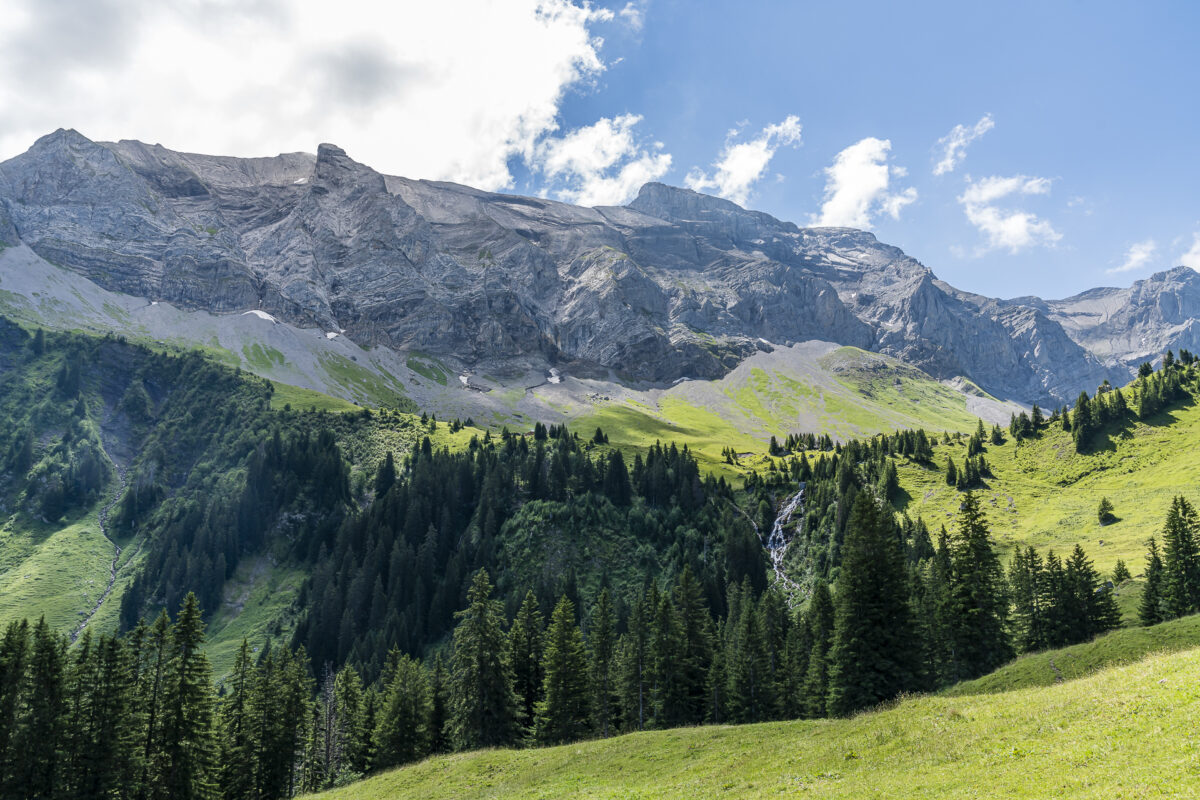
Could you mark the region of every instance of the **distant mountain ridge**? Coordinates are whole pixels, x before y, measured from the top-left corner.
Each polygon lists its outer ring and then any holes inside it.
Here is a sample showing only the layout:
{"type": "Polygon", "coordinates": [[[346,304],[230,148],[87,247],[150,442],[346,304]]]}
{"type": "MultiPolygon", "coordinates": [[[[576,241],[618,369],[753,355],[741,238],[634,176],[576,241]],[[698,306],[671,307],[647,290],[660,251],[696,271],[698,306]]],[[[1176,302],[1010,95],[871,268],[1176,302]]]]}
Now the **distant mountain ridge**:
{"type": "Polygon", "coordinates": [[[26,245],[42,258],[83,275],[109,290],[214,312],[262,309],[292,324],[341,333],[362,345],[428,352],[480,370],[515,372],[540,363],[578,374],[660,385],[682,378],[719,378],[757,350],[817,339],[890,354],[943,380],[966,377],[999,398],[1055,404],[1104,382],[1123,383],[1136,363],[1172,347],[1199,348],[1195,320],[1200,311],[1200,275],[1182,268],[1121,289],[1097,289],[1063,301],[997,300],[963,292],[939,280],[922,264],[864,231],[839,228],[803,228],[713,197],[652,182],[628,206],[593,208],[382,175],[332,145],[320,145],[316,156],[300,153],[253,159],[184,154],[138,142],[96,143],[73,131],[58,130],[0,166],[0,242],[26,245]]]}

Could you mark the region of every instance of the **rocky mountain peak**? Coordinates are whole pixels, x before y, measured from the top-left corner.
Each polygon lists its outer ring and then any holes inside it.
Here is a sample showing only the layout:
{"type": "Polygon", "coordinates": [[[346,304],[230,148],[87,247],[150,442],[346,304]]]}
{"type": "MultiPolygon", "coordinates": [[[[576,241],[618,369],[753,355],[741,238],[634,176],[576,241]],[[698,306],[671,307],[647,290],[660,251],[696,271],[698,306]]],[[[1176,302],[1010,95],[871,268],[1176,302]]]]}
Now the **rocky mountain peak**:
{"type": "Polygon", "coordinates": [[[647,183],[628,207],[580,208],[557,202],[484,192],[452,184],[385,177],[332,144],[321,144],[315,152],[246,159],[181,153],[132,141],[95,144],[75,131],[61,130],[40,139],[28,152],[0,164],[0,242],[19,239],[41,257],[80,273],[107,289],[213,311],[263,309],[293,324],[340,331],[360,344],[425,351],[469,368],[501,369],[551,365],[575,372],[659,383],[722,376],[760,347],[818,340],[863,347],[898,357],[942,379],[965,377],[999,397],[1052,404],[1128,375],[1134,351],[1189,340],[1200,305],[1200,283],[1192,271],[1171,270],[1125,290],[1105,290],[1065,301],[999,301],[962,292],[936,279],[928,268],[868,232],[844,228],[805,228],[718,198],[659,183],[647,183]],[[1097,348],[1088,336],[1127,333],[1133,338],[1097,348]]]}

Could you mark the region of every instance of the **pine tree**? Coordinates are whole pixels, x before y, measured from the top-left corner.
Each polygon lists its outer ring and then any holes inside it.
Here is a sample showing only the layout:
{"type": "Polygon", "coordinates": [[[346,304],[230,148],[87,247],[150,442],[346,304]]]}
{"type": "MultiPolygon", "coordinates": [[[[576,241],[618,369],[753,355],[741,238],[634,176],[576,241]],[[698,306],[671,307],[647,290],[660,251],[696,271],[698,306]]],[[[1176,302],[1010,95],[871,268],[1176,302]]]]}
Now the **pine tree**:
{"type": "Polygon", "coordinates": [[[1106,525],[1116,521],[1113,504],[1107,497],[1102,497],[1098,507],[1098,520],[1101,525],[1106,525]]]}
{"type": "Polygon", "coordinates": [[[618,688],[625,729],[639,731],[645,728],[648,715],[648,693],[650,628],[648,596],[643,593],[638,598],[629,615],[627,632],[619,641],[617,662],[620,680],[618,688]]]}
{"type": "Polygon", "coordinates": [[[427,672],[418,661],[397,652],[389,682],[386,687],[374,734],[375,750],[372,767],[376,769],[384,769],[420,759],[429,753],[431,739],[430,724],[432,701],[427,672]]]}
{"type": "Polygon", "coordinates": [[[1067,575],[1077,598],[1077,603],[1082,611],[1082,619],[1078,627],[1079,634],[1075,641],[1082,641],[1119,627],[1121,615],[1111,588],[1101,582],[1099,575],[1079,544],[1076,544],[1067,565],[1067,575]]]}
{"type": "Polygon", "coordinates": [[[1042,649],[1046,645],[1044,611],[1045,572],[1042,559],[1032,546],[1025,549],[1018,548],[1014,554],[1009,568],[1009,582],[1012,606],[1012,622],[1016,646],[1023,652],[1032,652],[1042,649]]]}
{"type": "Polygon", "coordinates": [[[1145,582],[1139,607],[1139,620],[1144,627],[1156,624],[1166,619],[1163,609],[1163,597],[1164,567],[1156,540],[1152,537],[1148,543],[1147,566],[1145,572],[1145,582]]]}
{"type": "Polygon", "coordinates": [[[680,724],[698,724],[703,721],[706,708],[706,680],[712,655],[712,619],[699,584],[689,566],[685,566],[677,579],[673,592],[673,602],[679,631],[680,655],[677,679],[679,685],[678,694],[682,704],[676,721],[680,724]]]}
{"type": "Polygon", "coordinates": [[[589,729],[590,712],[590,695],[588,683],[587,659],[582,636],[575,622],[574,604],[564,595],[554,609],[545,636],[543,699],[536,706],[535,723],[536,737],[542,744],[555,744],[574,741],[583,737],[589,729]]]}
{"type": "Polygon", "coordinates": [[[1098,425],[1092,401],[1090,401],[1086,392],[1081,392],[1076,402],[1072,427],[1072,431],[1077,452],[1085,452],[1089,446],[1091,438],[1098,425]]]}
{"type": "Polygon", "coordinates": [[[198,602],[194,593],[188,593],[171,632],[170,658],[165,679],[163,727],[162,731],[164,763],[157,782],[165,796],[177,800],[204,800],[218,796],[218,779],[214,722],[214,700],[209,663],[204,651],[204,627],[198,602]]]}
{"type": "Polygon", "coordinates": [[[858,494],[852,509],[842,550],[842,566],[836,601],[835,631],[829,659],[830,663],[828,709],[831,714],[844,715],[885,702],[915,685],[919,668],[917,649],[908,601],[909,595],[906,570],[894,526],[868,491],[858,494]]]}
{"type": "Polygon", "coordinates": [[[946,476],[946,483],[951,486],[958,486],[958,474],[952,457],[947,457],[946,476]]]}
{"type": "Polygon", "coordinates": [[[589,676],[592,693],[592,728],[602,737],[606,738],[612,734],[617,723],[619,710],[615,682],[616,639],[614,614],[608,589],[603,588],[593,611],[589,635],[590,653],[589,676]]]}
{"type": "Polygon", "coordinates": [[[507,636],[507,659],[512,672],[514,689],[516,693],[521,720],[527,733],[532,733],[536,705],[541,697],[543,678],[542,671],[543,649],[543,619],[535,594],[528,590],[507,636]]]}
{"type": "Polygon", "coordinates": [[[1200,521],[1190,503],[1180,495],[1173,499],[1163,530],[1163,549],[1164,577],[1162,591],[1165,611],[1169,619],[1200,611],[1200,525],[1200,521]]]}
{"type": "Polygon", "coordinates": [[[27,661],[29,656],[29,634],[27,620],[10,622],[0,643],[0,795],[7,797],[20,797],[14,785],[16,765],[19,757],[16,745],[19,741],[16,731],[21,707],[20,703],[25,687],[27,661]]]}
{"type": "Polygon", "coordinates": [[[393,453],[389,450],[386,454],[384,461],[380,463],[379,467],[376,474],[374,485],[374,490],[376,498],[380,498],[394,485],[396,478],[396,472],[394,461],[393,453]]]}
{"type": "Polygon", "coordinates": [[[952,541],[951,552],[953,570],[950,593],[955,621],[955,661],[959,679],[969,679],[993,670],[1010,659],[1013,654],[1006,632],[1008,606],[1002,569],[993,549],[986,519],[974,494],[966,493],[960,509],[957,534],[952,541]]]}
{"type": "Polygon", "coordinates": [[[750,584],[747,579],[739,589],[731,589],[737,596],[730,599],[730,612],[725,631],[726,637],[724,658],[726,685],[726,714],[731,722],[756,722],[768,719],[774,702],[769,689],[767,659],[759,617],[750,584]]]}
{"type": "Polygon", "coordinates": [[[1112,581],[1114,585],[1119,586],[1126,581],[1130,580],[1132,577],[1123,559],[1118,559],[1114,567],[1112,577],[1112,581]]]}
{"type": "Polygon", "coordinates": [[[833,643],[834,627],[834,607],[827,584],[822,580],[818,580],[814,587],[804,621],[811,643],[811,648],[801,690],[802,697],[801,711],[804,716],[814,718],[825,716],[829,687],[828,682],[829,650],[833,643]]]}
{"type": "Polygon", "coordinates": [[[457,750],[510,745],[516,740],[518,729],[517,699],[513,690],[511,671],[503,655],[506,638],[502,627],[500,602],[490,598],[491,584],[486,570],[481,569],[475,575],[467,596],[468,608],[455,614],[459,622],[453,633],[450,679],[448,729],[451,743],[457,750]]]}
{"type": "Polygon", "coordinates": [[[38,800],[55,798],[60,776],[60,748],[62,741],[62,717],[64,710],[63,683],[65,664],[65,641],[51,631],[43,616],[33,628],[29,652],[27,684],[20,704],[13,736],[13,749],[18,756],[15,766],[15,782],[8,787],[9,796],[38,800]]]}
{"type": "Polygon", "coordinates": [[[364,727],[364,692],[361,678],[353,667],[347,666],[337,673],[333,682],[332,700],[335,711],[332,723],[330,750],[328,761],[329,784],[341,785],[365,772],[367,767],[366,751],[367,733],[364,727]]]}
{"type": "Polygon", "coordinates": [[[247,640],[243,639],[236,658],[232,674],[226,683],[226,694],[221,711],[222,732],[221,739],[221,771],[220,786],[224,800],[249,800],[255,796],[255,754],[258,746],[253,736],[252,712],[250,702],[250,697],[255,680],[254,668],[247,640]]]}
{"type": "Polygon", "coordinates": [[[651,594],[652,610],[648,655],[649,675],[649,696],[652,724],[660,729],[680,725],[684,703],[683,685],[681,680],[683,649],[682,630],[678,614],[668,594],[658,594],[656,587],[651,594]]]}

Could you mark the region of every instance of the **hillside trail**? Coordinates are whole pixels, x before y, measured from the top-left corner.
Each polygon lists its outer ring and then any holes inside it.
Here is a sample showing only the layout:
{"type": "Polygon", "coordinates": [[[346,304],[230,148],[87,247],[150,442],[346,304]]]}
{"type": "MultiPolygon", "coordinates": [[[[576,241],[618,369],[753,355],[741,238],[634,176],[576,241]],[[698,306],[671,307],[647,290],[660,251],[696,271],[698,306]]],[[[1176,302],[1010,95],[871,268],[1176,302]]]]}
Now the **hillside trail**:
{"type": "Polygon", "coordinates": [[[117,475],[119,479],[119,485],[106,505],[102,507],[97,516],[99,529],[102,535],[112,545],[114,552],[110,568],[110,575],[107,585],[91,609],[70,636],[70,641],[74,643],[90,623],[110,595],[114,587],[122,549],[109,534],[107,522],[110,511],[120,500],[124,495],[126,488],[126,478],[125,471],[113,463],[117,475]]]}
{"type": "Polygon", "coordinates": [[[797,492],[789,497],[775,518],[769,535],[764,539],[761,529],[752,516],[739,506],[734,504],[751,525],[770,557],[774,574],[776,578],[784,588],[790,606],[795,607],[803,598],[802,587],[787,575],[783,562],[789,540],[783,529],[789,524],[796,513],[802,506],[805,485],[801,483],[797,492]]]}

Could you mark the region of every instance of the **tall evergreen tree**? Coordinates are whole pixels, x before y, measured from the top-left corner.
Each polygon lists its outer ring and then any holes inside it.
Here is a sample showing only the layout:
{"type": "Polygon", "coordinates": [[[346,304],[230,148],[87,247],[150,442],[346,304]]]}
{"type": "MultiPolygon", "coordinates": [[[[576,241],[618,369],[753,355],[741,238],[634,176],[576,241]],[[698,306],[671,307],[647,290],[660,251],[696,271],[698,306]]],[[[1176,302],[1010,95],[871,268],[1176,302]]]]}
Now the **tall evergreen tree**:
{"type": "Polygon", "coordinates": [[[954,652],[958,679],[969,679],[993,670],[1012,658],[1013,653],[1007,632],[1007,617],[1008,605],[1002,568],[993,548],[985,516],[975,495],[968,492],[964,497],[960,508],[957,532],[950,545],[953,568],[950,593],[955,621],[954,652]]]}
{"type": "Polygon", "coordinates": [[[1076,635],[1071,638],[1075,641],[1082,641],[1116,628],[1120,625],[1120,612],[1111,588],[1103,584],[1098,573],[1080,545],[1076,543],[1066,568],[1068,581],[1076,598],[1076,605],[1079,610],[1079,618],[1076,624],[1076,635]]]}
{"type": "Polygon", "coordinates": [[[906,568],[894,523],[867,491],[858,495],[852,510],[842,551],[842,567],[836,602],[834,639],[830,654],[830,664],[828,709],[831,714],[846,715],[890,699],[916,685],[919,663],[910,610],[906,568]]]}
{"type": "Polygon", "coordinates": [[[828,692],[829,652],[834,637],[834,610],[832,598],[827,585],[823,580],[818,580],[814,588],[805,617],[804,624],[808,630],[808,637],[812,643],[801,691],[801,713],[809,718],[822,717],[826,715],[828,692]]]}
{"type": "Polygon", "coordinates": [[[384,769],[417,760],[428,754],[431,740],[430,723],[432,707],[432,699],[427,673],[421,664],[408,656],[397,653],[378,717],[374,736],[375,750],[372,766],[376,769],[384,769]]]}
{"type": "Polygon", "coordinates": [[[1170,619],[1200,610],[1200,520],[1191,504],[1181,496],[1176,496],[1172,501],[1163,530],[1163,561],[1164,567],[1162,592],[1165,612],[1170,619]]]}
{"type": "Polygon", "coordinates": [[[606,738],[612,734],[619,719],[619,707],[615,684],[616,674],[615,667],[616,645],[615,618],[608,588],[603,588],[593,611],[589,635],[590,653],[589,676],[592,693],[592,725],[597,734],[606,738]]]}
{"type": "Polygon", "coordinates": [[[28,682],[15,726],[13,748],[19,755],[16,765],[15,783],[10,788],[11,796],[39,800],[55,798],[60,776],[60,761],[62,738],[62,717],[64,710],[63,683],[65,663],[65,641],[53,632],[43,616],[33,628],[28,664],[28,682]]]}
{"type": "Polygon", "coordinates": [[[544,626],[543,619],[536,596],[529,589],[509,631],[507,639],[507,659],[512,672],[514,689],[516,693],[522,723],[527,733],[532,733],[536,706],[542,695],[543,632],[544,626]]]}
{"type": "Polygon", "coordinates": [[[590,711],[590,695],[588,683],[587,657],[582,636],[575,622],[575,609],[570,599],[563,595],[554,609],[545,635],[543,697],[536,706],[535,719],[536,736],[539,742],[546,744],[564,743],[582,738],[589,731],[590,711]]]}
{"type": "Polygon", "coordinates": [[[517,699],[512,686],[511,669],[503,656],[506,638],[503,630],[500,602],[491,598],[491,584],[486,570],[481,569],[475,574],[467,596],[468,608],[455,614],[459,622],[453,633],[450,678],[448,729],[451,745],[459,750],[510,745],[516,740],[518,729],[517,699]]]}
{"type": "Polygon", "coordinates": [[[232,674],[225,684],[227,693],[222,704],[221,759],[220,787],[224,800],[249,800],[255,796],[255,774],[257,745],[253,737],[254,730],[250,697],[255,683],[254,665],[247,640],[243,639],[236,658],[232,674]]]}
{"type": "Polygon", "coordinates": [[[1148,542],[1147,566],[1145,572],[1145,579],[1139,609],[1139,620],[1143,626],[1150,626],[1166,620],[1163,608],[1163,595],[1164,567],[1156,540],[1152,536],[1148,542]]]}
{"type": "Polygon", "coordinates": [[[164,712],[162,734],[164,759],[156,781],[157,795],[175,800],[206,800],[217,796],[219,776],[217,770],[214,712],[215,699],[212,687],[210,666],[204,651],[204,626],[196,595],[190,592],[184,600],[171,634],[170,660],[166,675],[163,708],[164,712]]]}

